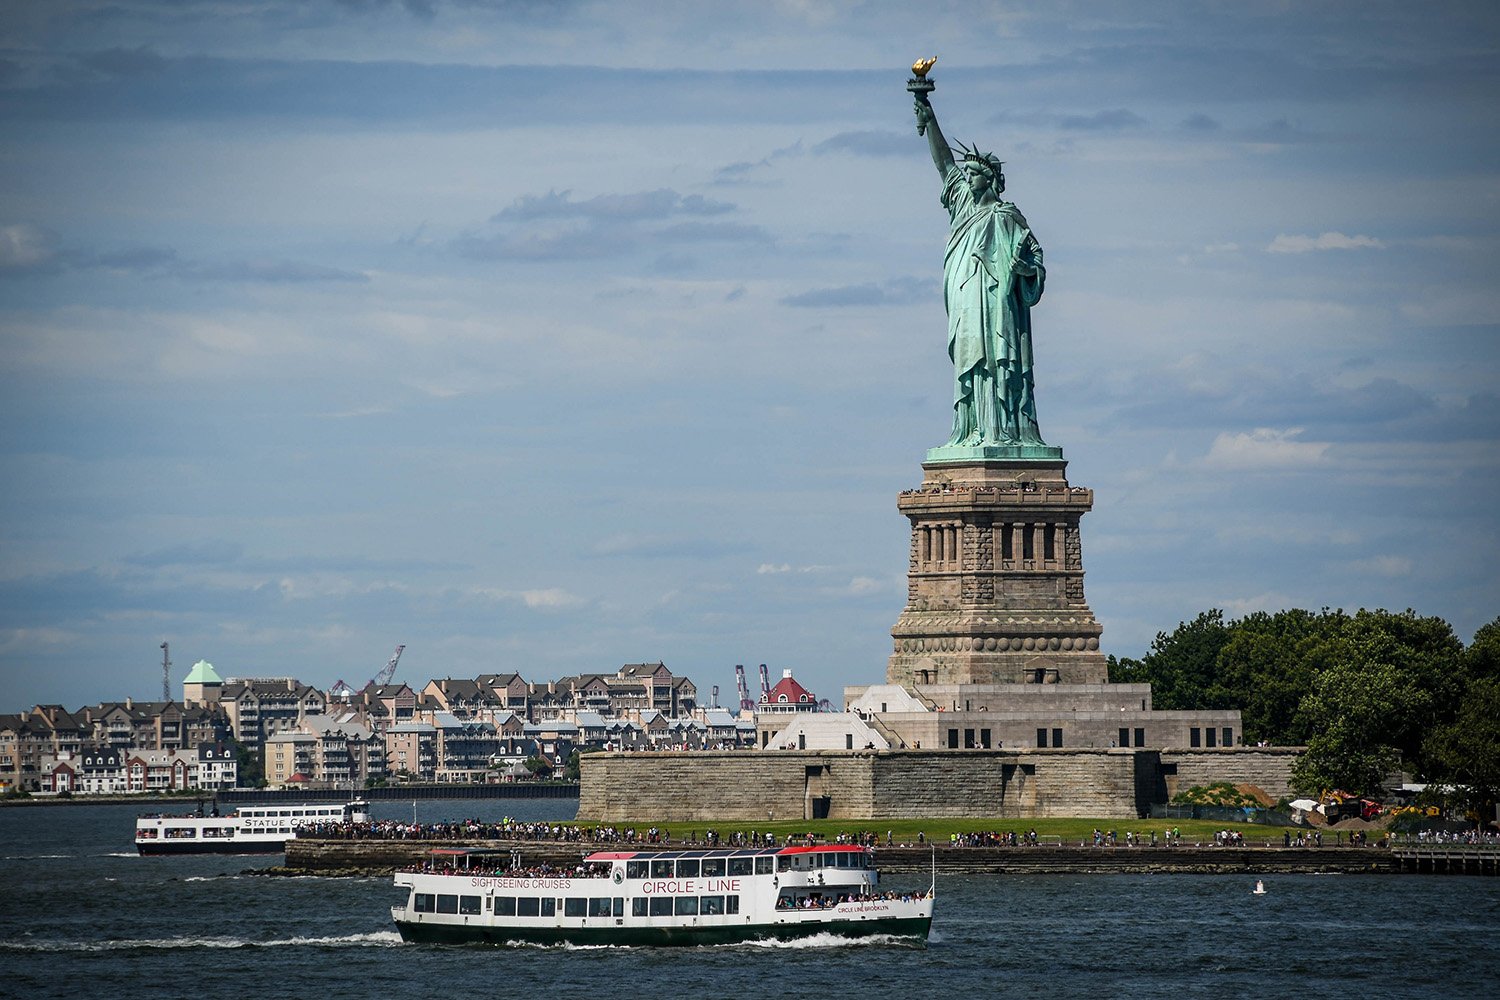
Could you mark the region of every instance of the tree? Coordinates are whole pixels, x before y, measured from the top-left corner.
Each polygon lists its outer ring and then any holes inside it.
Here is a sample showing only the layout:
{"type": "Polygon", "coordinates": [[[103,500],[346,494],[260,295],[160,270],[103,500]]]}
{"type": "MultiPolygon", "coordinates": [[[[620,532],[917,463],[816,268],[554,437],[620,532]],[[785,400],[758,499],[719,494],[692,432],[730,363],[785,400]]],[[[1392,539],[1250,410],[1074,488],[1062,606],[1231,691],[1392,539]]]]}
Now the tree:
{"type": "Polygon", "coordinates": [[[1500,677],[1481,677],[1473,680],[1469,686],[1457,719],[1432,731],[1426,746],[1427,758],[1431,764],[1431,778],[1453,788],[1445,796],[1452,802],[1469,808],[1481,824],[1495,817],[1495,805],[1500,799],[1500,677]]]}
{"type": "Polygon", "coordinates": [[[1462,693],[1462,647],[1443,619],[1419,617],[1409,610],[1403,613],[1362,610],[1338,628],[1338,632],[1308,652],[1316,675],[1312,689],[1298,707],[1313,729],[1307,752],[1294,767],[1293,784],[1307,794],[1337,787],[1360,793],[1376,793],[1387,775],[1403,765],[1420,774],[1425,770],[1423,741],[1437,724],[1452,717],[1462,693]]]}
{"type": "Polygon", "coordinates": [[[1232,707],[1239,706],[1211,704],[1209,692],[1212,687],[1219,652],[1232,637],[1220,609],[1202,612],[1192,623],[1182,622],[1172,634],[1158,633],[1149,652],[1143,659],[1116,661],[1111,665],[1110,680],[1119,682],[1152,684],[1153,707],[1163,710],[1232,707]]]}

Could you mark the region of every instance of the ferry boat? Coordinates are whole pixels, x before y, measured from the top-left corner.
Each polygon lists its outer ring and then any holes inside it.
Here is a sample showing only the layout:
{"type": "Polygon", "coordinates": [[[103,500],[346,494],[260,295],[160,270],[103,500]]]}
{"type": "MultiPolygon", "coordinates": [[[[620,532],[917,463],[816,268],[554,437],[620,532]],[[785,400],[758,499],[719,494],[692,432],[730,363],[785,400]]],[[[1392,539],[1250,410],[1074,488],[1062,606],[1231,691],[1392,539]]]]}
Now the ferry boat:
{"type": "Polygon", "coordinates": [[[881,891],[872,850],[851,844],[732,850],[714,849],[654,852],[604,851],[590,854],[573,868],[523,868],[508,853],[467,849],[437,850],[422,871],[397,871],[393,884],[406,890],[406,898],[391,911],[401,938],[411,942],[610,945],[695,945],[793,939],[828,934],[849,939],[886,935],[927,943],[935,897],[935,878],[929,889],[903,893],[881,891]]]}
{"type": "Polygon", "coordinates": [[[242,807],[226,815],[148,815],[137,817],[135,843],[140,855],[207,853],[239,854],[284,851],[286,842],[294,837],[299,826],[322,823],[368,822],[370,818],[368,803],[358,799],[344,804],[282,804],[242,807]]]}

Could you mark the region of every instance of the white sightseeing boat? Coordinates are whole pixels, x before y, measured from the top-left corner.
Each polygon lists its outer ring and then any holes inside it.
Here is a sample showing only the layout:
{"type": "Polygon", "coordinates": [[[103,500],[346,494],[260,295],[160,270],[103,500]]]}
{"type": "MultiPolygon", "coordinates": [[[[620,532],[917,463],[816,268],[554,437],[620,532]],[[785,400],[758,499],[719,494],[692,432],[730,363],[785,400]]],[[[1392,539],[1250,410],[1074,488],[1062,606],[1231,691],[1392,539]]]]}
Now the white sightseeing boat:
{"type": "Polygon", "coordinates": [[[141,855],[205,853],[239,854],[282,851],[300,826],[324,823],[369,822],[369,805],[361,799],[345,803],[256,805],[241,807],[226,815],[148,815],[137,817],[135,843],[141,855]]]}
{"type": "Polygon", "coordinates": [[[646,852],[602,850],[567,869],[513,867],[509,853],[459,849],[433,852],[433,860],[420,871],[397,872],[394,885],[407,890],[405,901],[392,907],[392,917],[403,940],[420,942],[615,945],[701,945],[768,939],[794,939],[826,934],[853,939],[887,935],[926,943],[931,923],[936,886],[905,893],[881,891],[871,849],[847,845],[755,849],[646,852]]]}

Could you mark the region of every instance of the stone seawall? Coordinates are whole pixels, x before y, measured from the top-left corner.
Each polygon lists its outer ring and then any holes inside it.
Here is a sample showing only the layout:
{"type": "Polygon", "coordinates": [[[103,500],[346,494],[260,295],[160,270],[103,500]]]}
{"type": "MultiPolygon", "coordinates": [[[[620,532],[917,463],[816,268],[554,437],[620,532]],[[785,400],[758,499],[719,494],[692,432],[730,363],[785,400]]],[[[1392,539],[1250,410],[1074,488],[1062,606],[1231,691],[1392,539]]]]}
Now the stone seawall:
{"type": "Polygon", "coordinates": [[[686,753],[598,753],[583,756],[578,819],[585,822],[699,821],[752,822],[775,819],[986,818],[1134,818],[1145,814],[1152,802],[1165,802],[1177,789],[1223,781],[1256,784],[1277,799],[1286,793],[1291,766],[1299,751],[1287,748],[1233,748],[1214,750],[1173,750],[1062,748],[983,750],[717,751],[686,753]]]}
{"type": "Polygon", "coordinates": [[[1275,801],[1291,795],[1290,781],[1292,766],[1305,748],[1293,747],[1247,747],[1189,749],[1173,748],[1160,750],[1161,785],[1156,801],[1167,801],[1180,791],[1197,786],[1205,786],[1218,782],[1255,785],[1263,790],[1275,801]]]}

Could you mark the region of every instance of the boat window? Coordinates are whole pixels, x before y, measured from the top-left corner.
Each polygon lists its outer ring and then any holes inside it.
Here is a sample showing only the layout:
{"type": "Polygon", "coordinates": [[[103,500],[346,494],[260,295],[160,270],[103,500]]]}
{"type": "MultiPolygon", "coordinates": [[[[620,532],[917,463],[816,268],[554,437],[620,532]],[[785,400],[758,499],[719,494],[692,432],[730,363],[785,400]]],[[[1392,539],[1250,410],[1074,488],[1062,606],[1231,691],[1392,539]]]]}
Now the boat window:
{"type": "Polygon", "coordinates": [[[670,860],[652,860],[650,864],[651,878],[669,878],[673,876],[673,862],[670,860]]]}
{"type": "Polygon", "coordinates": [[[725,875],[726,869],[726,859],[722,858],[704,858],[702,864],[702,876],[706,877],[721,876],[725,875]]]}
{"type": "Polygon", "coordinates": [[[740,911],[740,897],[737,895],[730,895],[726,897],[726,903],[725,910],[726,914],[738,914],[740,911]]]}
{"type": "Polygon", "coordinates": [[[698,877],[700,874],[701,864],[699,859],[679,859],[676,863],[676,878],[698,877]]]}
{"type": "Polygon", "coordinates": [[[546,897],[541,900],[541,916],[546,917],[550,917],[555,916],[555,908],[556,900],[552,897],[546,897]]]}
{"type": "Polygon", "coordinates": [[[793,865],[793,858],[790,856],[781,856],[777,858],[778,863],[777,867],[779,871],[788,871],[792,869],[793,865]]]}
{"type": "Polygon", "coordinates": [[[704,915],[718,915],[724,913],[724,897],[719,895],[700,897],[700,907],[699,912],[704,915]]]}
{"type": "Polygon", "coordinates": [[[741,858],[732,858],[728,859],[728,875],[733,876],[751,876],[754,872],[754,859],[749,857],[743,857],[741,858]]]}
{"type": "Polygon", "coordinates": [[[648,877],[649,871],[649,862],[643,860],[639,861],[626,861],[626,877],[632,879],[640,879],[648,877]]]}
{"type": "Polygon", "coordinates": [[[590,898],[588,901],[588,916],[593,917],[607,917],[612,915],[612,903],[610,898],[590,898]]]}
{"type": "Polygon", "coordinates": [[[694,896],[677,896],[674,901],[674,913],[677,915],[696,915],[698,912],[698,897],[694,896]]]}
{"type": "Polygon", "coordinates": [[[563,900],[564,908],[564,916],[569,917],[582,917],[586,915],[588,901],[583,898],[566,898],[563,900]]]}
{"type": "MultiPolygon", "coordinates": [[[[540,911],[540,904],[542,901],[535,897],[519,897],[516,902],[516,912],[518,916],[535,917],[539,915],[540,911]]],[[[553,902],[549,898],[546,902],[553,902]]]]}
{"type": "MultiPolygon", "coordinates": [[[[460,898],[459,913],[464,914],[479,914],[481,911],[481,898],[476,895],[462,895],[460,898]]],[[[512,907],[514,906],[514,900],[512,896],[504,898],[511,903],[512,907]]]]}
{"type": "Polygon", "coordinates": [[[437,901],[437,912],[441,914],[456,914],[458,911],[458,899],[457,894],[438,894],[437,901]]]}
{"type": "Polygon", "coordinates": [[[494,910],[497,915],[504,916],[515,916],[517,913],[517,902],[516,897],[504,896],[499,896],[494,898],[494,910]]]}
{"type": "Polygon", "coordinates": [[[644,917],[648,915],[648,905],[650,901],[647,897],[638,897],[631,900],[632,917],[644,917]]]}
{"type": "Polygon", "coordinates": [[[650,898],[650,916],[670,916],[672,913],[672,898],[659,896],[650,898]]]}
{"type": "Polygon", "coordinates": [[[435,895],[428,893],[414,893],[413,898],[412,908],[414,912],[425,913],[435,912],[435,895]]]}
{"type": "Polygon", "coordinates": [[[771,856],[759,856],[754,858],[755,866],[755,875],[772,874],[775,869],[775,858],[771,856]]]}

